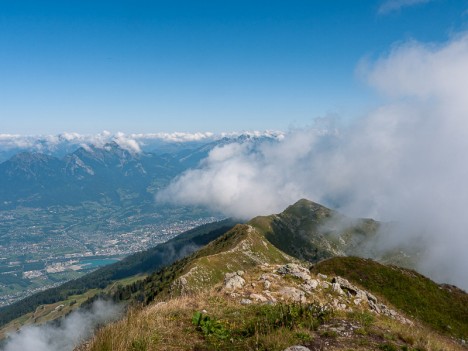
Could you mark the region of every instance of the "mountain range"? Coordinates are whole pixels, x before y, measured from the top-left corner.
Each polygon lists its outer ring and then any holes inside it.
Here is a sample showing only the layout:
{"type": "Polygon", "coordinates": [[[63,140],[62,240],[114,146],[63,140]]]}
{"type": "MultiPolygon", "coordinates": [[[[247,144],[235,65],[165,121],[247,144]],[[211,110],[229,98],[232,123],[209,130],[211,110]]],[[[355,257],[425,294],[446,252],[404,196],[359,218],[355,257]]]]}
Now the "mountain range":
{"type": "Polygon", "coordinates": [[[38,207],[76,205],[86,201],[97,201],[117,204],[134,203],[153,200],[155,192],[184,170],[195,167],[216,147],[231,143],[258,142],[273,138],[265,136],[257,137],[241,135],[235,138],[223,138],[203,143],[172,143],[152,151],[136,151],[131,148],[125,147],[113,140],[99,147],[92,144],[81,146],[75,150],[60,157],[40,152],[19,152],[0,164],[0,209],[13,209],[19,206],[38,207]]]}

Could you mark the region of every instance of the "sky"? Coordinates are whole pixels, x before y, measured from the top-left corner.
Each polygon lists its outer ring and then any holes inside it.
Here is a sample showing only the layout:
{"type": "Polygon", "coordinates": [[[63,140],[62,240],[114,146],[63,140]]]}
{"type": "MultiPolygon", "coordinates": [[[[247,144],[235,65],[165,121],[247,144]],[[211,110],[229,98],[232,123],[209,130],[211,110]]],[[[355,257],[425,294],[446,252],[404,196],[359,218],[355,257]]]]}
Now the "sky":
{"type": "Polygon", "coordinates": [[[356,0],[318,1],[314,0],[266,1],[225,0],[221,1],[99,1],[56,1],[0,0],[0,134],[55,134],[63,132],[96,133],[106,130],[113,132],[140,133],[183,131],[187,132],[208,131],[215,132],[247,130],[287,130],[311,125],[316,118],[335,115],[346,120],[358,118],[377,106],[386,98],[371,88],[360,72],[361,63],[386,55],[401,42],[442,43],[467,29],[468,0],[356,0]]]}

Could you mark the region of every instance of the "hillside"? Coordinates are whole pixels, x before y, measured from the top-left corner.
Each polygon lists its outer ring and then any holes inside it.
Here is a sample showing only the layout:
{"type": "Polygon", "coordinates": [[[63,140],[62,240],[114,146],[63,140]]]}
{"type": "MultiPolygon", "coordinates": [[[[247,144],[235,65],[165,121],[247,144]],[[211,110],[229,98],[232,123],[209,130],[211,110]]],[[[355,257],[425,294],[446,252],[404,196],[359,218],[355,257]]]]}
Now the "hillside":
{"type": "MultiPolygon", "coordinates": [[[[347,350],[351,349],[370,350],[462,350],[461,346],[447,336],[456,334],[451,330],[437,330],[418,315],[412,315],[410,309],[392,302],[391,296],[380,293],[383,285],[389,284],[389,289],[398,289],[398,280],[377,283],[371,288],[348,276],[353,267],[334,272],[330,265],[324,266],[322,271],[320,262],[309,271],[308,264],[284,253],[265,239],[264,234],[249,224],[237,226],[196,253],[146,279],[146,292],[153,292],[146,308],[132,309],[123,320],[105,327],[97,333],[93,340],[81,346],[80,350],[280,350],[292,345],[303,345],[312,350],[347,350]]],[[[454,313],[460,297],[449,293],[445,302],[455,308],[446,312],[448,318],[460,318],[454,313]]],[[[385,266],[370,261],[370,271],[386,270],[385,266]]],[[[418,279],[409,276],[407,284],[418,284],[418,279]]],[[[440,306],[431,305],[432,312],[436,313],[440,306]]],[[[349,258],[335,258],[338,267],[341,261],[349,258]]],[[[457,337],[467,337],[463,330],[457,337]]]]}
{"type": "Polygon", "coordinates": [[[353,257],[326,259],[313,267],[312,272],[322,272],[326,274],[332,274],[339,275],[357,283],[361,286],[383,297],[399,309],[404,311],[409,315],[419,319],[438,331],[450,334],[460,338],[468,338],[468,294],[454,286],[437,284],[417,272],[399,267],[382,265],[372,260],[353,257]]]}
{"type": "Polygon", "coordinates": [[[355,256],[371,258],[384,263],[414,268],[419,254],[417,248],[381,249],[375,244],[380,234],[392,230],[392,224],[379,222],[372,219],[356,218],[351,218],[314,202],[305,199],[301,199],[281,213],[268,216],[262,216],[252,219],[249,223],[256,228],[273,244],[285,252],[297,258],[311,262],[316,262],[327,258],[339,256],[355,256]]]}
{"type": "MultiPolygon", "coordinates": [[[[302,345],[315,350],[462,350],[462,340],[468,339],[467,294],[458,289],[437,284],[411,270],[381,264],[371,260],[344,256],[356,251],[378,232],[379,223],[368,219],[351,220],[318,204],[305,200],[301,200],[280,214],[256,218],[245,224],[239,224],[226,231],[226,226],[217,226],[215,230],[202,231],[201,237],[207,245],[157,270],[141,279],[97,292],[82,303],[87,306],[98,298],[128,303],[130,308],[125,318],[101,329],[92,340],[80,346],[79,350],[280,350],[292,345],[302,345]],[[332,219],[337,219],[340,224],[333,227],[332,219]]],[[[184,244],[200,236],[193,234],[181,239],[184,244]]],[[[145,265],[136,265],[135,269],[121,270],[129,275],[145,265]]]]}
{"type": "MultiPolygon", "coordinates": [[[[149,274],[162,267],[170,264],[190,254],[218,237],[234,226],[237,222],[231,219],[230,219],[201,226],[188,231],[166,242],[146,251],[134,254],[116,263],[106,266],[80,278],[66,283],[56,288],[47,290],[36,294],[10,305],[0,309],[0,327],[28,313],[35,311],[40,305],[57,303],[68,300],[70,296],[84,294],[89,296],[88,291],[94,289],[94,294],[112,284],[116,281],[138,275],[149,274]]],[[[78,303],[74,308],[80,307],[78,303]]]]}

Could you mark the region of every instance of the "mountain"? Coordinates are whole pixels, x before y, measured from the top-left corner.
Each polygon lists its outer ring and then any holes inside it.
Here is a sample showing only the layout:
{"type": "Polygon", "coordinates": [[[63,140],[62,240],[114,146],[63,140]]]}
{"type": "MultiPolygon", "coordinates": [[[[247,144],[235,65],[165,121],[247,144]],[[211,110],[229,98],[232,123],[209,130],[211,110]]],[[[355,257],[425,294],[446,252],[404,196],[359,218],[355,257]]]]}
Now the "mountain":
{"type": "Polygon", "coordinates": [[[179,144],[165,153],[163,149],[151,152],[137,151],[123,147],[113,140],[102,146],[87,145],[82,146],[60,158],[46,154],[35,152],[21,152],[0,164],[0,209],[14,209],[19,206],[40,207],[77,205],[87,201],[110,203],[119,205],[136,204],[143,202],[153,202],[155,192],[169,183],[170,180],[187,169],[197,167],[213,148],[233,143],[250,143],[254,145],[266,139],[274,141],[273,137],[241,135],[235,138],[223,138],[205,143],[179,144]]]}
{"type": "MultiPolygon", "coordinates": [[[[468,293],[451,286],[439,285],[412,270],[354,257],[333,257],[314,264],[289,255],[272,243],[262,229],[255,226],[257,218],[248,223],[240,224],[195,253],[147,277],[136,294],[144,294],[147,308],[130,310],[127,317],[100,330],[90,342],[81,346],[80,350],[178,350],[285,350],[288,346],[300,345],[308,350],[378,350],[464,350],[463,342],[468,336],[468,293]]],[[[314,209],[315,216],[309,219],[319,225],[323,214],[329,212],[322,206],[302,200],[278,216],[296,225],[305,220],[304,209],[314,209]]],[[[280,244],[288,248],[294,247],[296,243],[285,243],[292,237],[284,237],[280,244]]],[[[319,242],[326,254],[333,245],[324,245],[323,237],[319,242]]],[[[356,232],[361,236],[362,221],[357,222],[356,232]]],[[[302,255],[315,250],[310,248],[304,251],[295,251],[302,255]]],[[[131,298],[133,289],[128,288],[127,298],[131,298]]],[[[299,245],[310,245],[311,241],[302,241],[299,245]]]]}
{"type": "Polygon", "coordinates": [[[316,262],[327,258],[339,256],[356,256],[372,258],[380,262],[414,268],[416,265],[419,252],[417,247],[392,249],[382,248],[378,246],[378,237],[390,232],[394,224],[378,222],[372,219],[358,218],[350,218],[338,212],[303,198],[280,214],[256,217],[251,222],[268,240],[283,251],[297,258],[311,262],[316,262]]]}
{"type": "MultiPolygon", "coordinates": [[[[110,275],[103,269],[88,276],[90,287],[100,281],[109,283],[98,287],[100,291],[91,290],[48,305],[38,306],[33,314],[10,322],[10,328],[25,320],[33,321],[34,316],[51,319],[57,306],[67,311],[80,305],[85,306],[101,298],[147,307],[130,307],[126,317],[100,330],[92,340],[80,346],[80,350],[282,350],[291,345],[303,345],[312,350],[330,349],[335,350],[359,349],[364,350],[463,350],[462,342],[468,338],[468,294],[456,287],[438,284],[412,270],[379,263],[373,260],[347,256],[358,253],[360,247],[378,234],[380,223],[367,219],[350,219],[309,200],[301,200],[280,214],[255,218],[244,224],[238,224],[230,229],[217,225],[215,230],[206,228],[180,238],[184,245],[170,250],[172,260],[161,259],[168,250],[168,245],[158,248],[159,265],[151,265],[153,255],[148,255],[147,264],[133,264],[139,256],[134,256],[124,263],[122,269],[115,265],[112,271],[124,273],[110,275]],[[130,276],[139,272],[149,272],[144,276],[130,276]],[[43,317],[43,310],[48,312],[48,318],[43,317]],[[192,246],[197,238],[204,238],[192,246]],[[128,280],[115,280],[124,277],[128,280]]],[[[67,295],[79,293],[70,289],[67,295]]],[[[54,296],[53,291],[44,295],[54,296]]]]}
{"type": "Polygon", "coordinates": [[[43,154],[37,153],[21,153],[14,156],[0,165],[0,193],[1,205],[6,208],[14,208],[19,205],[28,206],[74,205],[86,201],[98,201],[109,200],[115,203],[120,203],[124,198],[132,195],[138,197],[151,197],[147,190],[153,181],[167,182],[179,172],[171,164],[169,158],[147,153],[133,153],[114,142],[105,145],[101,148],[92,146],[82,147],[61,159],[43,154]]]}

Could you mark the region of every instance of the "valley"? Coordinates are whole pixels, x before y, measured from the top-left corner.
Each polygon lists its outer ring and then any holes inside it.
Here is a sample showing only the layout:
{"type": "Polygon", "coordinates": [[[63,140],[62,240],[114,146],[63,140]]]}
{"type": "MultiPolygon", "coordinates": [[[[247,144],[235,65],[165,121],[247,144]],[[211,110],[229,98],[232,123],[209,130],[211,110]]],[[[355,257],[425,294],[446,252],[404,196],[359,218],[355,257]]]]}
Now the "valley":
{"type": "Polygon", "coordinates": [[[90,202],[78,207],[70,206],[54,206],[46,208],[22,208],[0,212],[0,306],[6,305],[39,291],[56,286],[71,279],[75,279],[100,267],[117,261],[131,254],[154,246],[192,228],[219,219],[200,209],[174,208],[152,206],[151,212],[140,207],[122,208],[90,202]]]}

